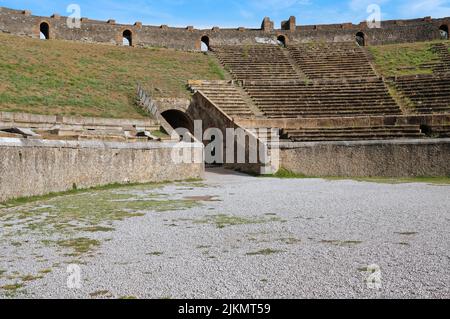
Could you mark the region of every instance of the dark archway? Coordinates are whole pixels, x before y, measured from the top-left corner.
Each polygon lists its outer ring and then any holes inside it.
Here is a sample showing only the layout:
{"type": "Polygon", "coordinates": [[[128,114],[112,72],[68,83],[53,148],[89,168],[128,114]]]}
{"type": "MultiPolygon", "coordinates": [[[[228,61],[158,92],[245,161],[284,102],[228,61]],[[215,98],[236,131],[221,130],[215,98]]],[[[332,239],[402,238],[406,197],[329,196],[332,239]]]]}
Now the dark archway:
{"type": "Polygon", "coordinates": [[[124,31],[123,32],[123,43],[121,43],[125,46],[131,46],[133,45],[132,32],[130,30],[126,30],[124,31]]]}
{"type": "Polygon", "coordinates": [[[441,39],[445,40],[449,40],[449,29],[448,25],[442,25],[439,29],[441,37],[441,39]]]}
{"type": "Polygon", "coordinates": [[[356,41],[359,46],[364,46],[366,45],[365,34],[362,32],[358,32],[356,35],[356,41]]]}
{"type": "Polygon", "coordinates": [[[164,118],[174,129],[183,128],[189,130],[192,134],[193,130],[193,123],[191,119],[184,112],[177,110],[167,110],[161,114],[164,118]]]}
{"type": "Polygon", "coordinates": [[[50,37],[50,28],[48,23],[44,22],[43,21],[40,25],[40,39],[44,40],[48,40],[50,37]]]}
{"type": "Polygon", "coordinates": [[[210,40],[208,36],[203,36],[201,39],[201,50],[202,52],[206,52],[210,50],[210,40]]]}
{"type": "Polygon", "coordinates": [[[277,38],[277,40],[280,46],[285,47],[286,47],[286,37],[283,35],[279,35],[277,38]]]}

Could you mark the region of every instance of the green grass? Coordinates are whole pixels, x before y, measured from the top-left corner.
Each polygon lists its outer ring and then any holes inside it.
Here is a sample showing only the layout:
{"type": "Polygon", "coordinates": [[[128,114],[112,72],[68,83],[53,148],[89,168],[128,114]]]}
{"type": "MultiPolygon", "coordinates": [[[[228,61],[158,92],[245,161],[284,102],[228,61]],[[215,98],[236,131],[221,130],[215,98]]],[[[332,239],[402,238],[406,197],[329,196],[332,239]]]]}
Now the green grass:
{"type": "Polygon", "coordinates": [[[24,287],[25,286],[21,283],[15,283],[17,284],[12,284],[1,286],[0,288],[6,291],[13,292],[15,292],[20,289],[24,287]]]}
{"type": "Polygon", "coordinates": [[[355,178],[333,177],[329,177],[324,179],[333,180],[352,180],[360,182],[366,182],[384,184],[397,184],[420,183],[424,183],[436,185],[450,185],[450,177],[420,177],[400,178],[378,177],[355,178]]]}
{"type": "Polygon", "coordinates": [[[280,168],[276,173],[267,175],[260,175],[260,177],[278,178],[285,179],[292,179],[311,178],[307,176],[302,174],[295,173],[291,171],[284,168],[280,168]]]}
{"type": "Polygon", "coordinates": [[[270,175],[261,175],[261,177],[268,178],[296,179],[325,179],[330,181],[351,180],[361,182],[367,182],[385,184],[395,184],[418,183],[424,183],[436,185],[450,185],[450,176],[436,177],[407,177],[403,178],[385,177],[357,177],[353,178],[343,177],[332,177],[334,176],[326,177],[308,176],[303,174],[299,174],[291,171],[281,167],[277,173],[270,175]]]}
{"type": "MultiPolygon", "coordinates": [[[[85,255],[91,255],[99,245],[109,240],[105,238],[99,241],[97,236],[91,238],[93,233],[97,233],[101,236],[115,230],[115,222],[131,218],[143,216],[148,213],[161,213],[184,210],[199,206],[202,203],[181,199],[174,199],[168,194],[162,193],[161,190],[168,184],[162,183],[154,183],[129,186],[117,185],[110,185],[89,190],[73,190],[64,194],[55,194],[9,202],[8,204],[0,207],[0,226],[2,230],[2,240],[11,245],[17,244],[10,239],[19,238],[23,235],[38,234],[52,239],[43,240],[42,244],[48,247],[53,248],[65,256],[81,258],[85,255]],[[2,227],[6,224],[10,224],[15,227],[2,227]]],[[[173,185],[184,185],[184,182],[178,182],[173,185]]],[[[186,184],[193,183],[192,180],[186,184]]]]}
{"type": "Polygon", "coordinates": [[[278,217],[272,217],[266,218],[262,217],[254,217],[250,218],[220,214],[218,215],[205,216],[204,218],[195,220],[194,223],[197,224],[211,224],[215,226],[220,229],[224,228],[228,226],[246,225],[253,224],[261,224],[273,222],[282,222],[283,220],[278,217]]]}
{"type": "MultiPolygon", "coordinates": [[[[93,187],[89,188],[81,189],[74,187],[70,190],[61,192],[54,192],[44,195],[24,197],[9,200],[5,202],[0,203],[0,208],[5,207],[11,207],[18,206],[39,201],[44,201],[52,199],[56,197],[71,195],[81,194],[90,192],[95,191],[102,191],[113,190],[122,188],[145,187],[147,186],[152,187],[160,187],[168,184],[172,182],[166,181],[167,182],[149,183],[132,183],[124,184],[116,183],[100,186],[93,187]]],[[[177,183],[192,185],[195,187],[199,187],[200,183],[200,180],[196,179],[189,179],[187,180],[174,181],[177,183]]]]}
{"type": "Polygon", "coordinates": [[[21,278],[23,282],[29,282],[34,281],[40,279],[41,279],[44,277],[41,275],[36,276],[32,275],[24,275],[26,276],[22,276],[21,278]]]}
{"type": "Polygon", "coordinates": [[[440,60],[439,55],[431,51],[433,43],[434,44],[439,42],[422,42],[418,43],[397,44],[367,47],[372,54],[375,60],[375,65],[377,69],[382,75],[387,77],[392,76],[412,75],[421,74],[430,74],[434,71],[431,67],[426,65],[440,60]]]}
{"type": "Polygon", "coordinates": [[[136,48],[91,44],[56,40],[44,41],[4,34],[0,34],[0,111],[22,112],[57,115],[69,115],[120,118],[142,118],[146,115],[136,106],[135,99],[136,82],[141,83],[154,97],[190,97],[186,88],[187,81],[193,79],[218,80],[224,78],[223,70],[212,58],[201,53],[179,51],[160,48],[136,48]]]}
{"type": "Polygon", "coordinates": [[[74,256],[78,256],[88,252],[90,252],[96,247],[100,246],[100,241],[82,237],[80,238],[71,239],[67,240],[63,240],[57,241],[58,245],[65,248],[69,248],[73,250],[73,254],[74,256]]]}

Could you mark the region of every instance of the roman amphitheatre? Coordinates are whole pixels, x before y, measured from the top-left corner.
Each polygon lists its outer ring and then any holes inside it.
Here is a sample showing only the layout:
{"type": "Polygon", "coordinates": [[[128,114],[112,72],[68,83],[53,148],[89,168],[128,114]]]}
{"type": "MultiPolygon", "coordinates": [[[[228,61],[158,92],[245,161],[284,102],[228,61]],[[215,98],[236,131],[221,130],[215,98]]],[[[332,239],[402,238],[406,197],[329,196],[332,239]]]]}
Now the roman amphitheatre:
{"type": "Polygon", "coordinates": [[[69,26],[67,17],[56,14],[47,17],[37,16],[27,10],[0,9],[0,298],[449,298],[450,148],[450,18],[382,21],[380,28],[371,28],[366,22],[323,25],[300,25],[292,16],[278,26],[267,16],[255,29],[242,27],[201,30],[194,27],[147,26],[138,21],[131,25],[81,18],[77,27],[69,26]],[[74,265],[81,271],[77,285],[68,285],[68,269],[74,265]],[[246,134],[244,140],[226,134],[227,129],[240,130],[246,134]],[[174,161],[174,152],[192,155],[183,161],[174,161]],[[233,156],[221,162],[219,157],[233,150],[233,156]],[[224,141],[221,147],[209,147],[221,137],[224,141]]]}

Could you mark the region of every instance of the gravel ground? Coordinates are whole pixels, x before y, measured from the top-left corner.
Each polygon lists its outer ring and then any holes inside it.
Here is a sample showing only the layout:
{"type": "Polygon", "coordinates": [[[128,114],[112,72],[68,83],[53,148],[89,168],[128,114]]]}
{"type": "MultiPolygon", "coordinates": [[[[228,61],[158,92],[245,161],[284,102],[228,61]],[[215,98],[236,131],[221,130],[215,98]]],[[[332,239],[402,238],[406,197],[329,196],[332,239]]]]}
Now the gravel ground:
{"type": "Polygon", "coordinates": [[[349,181],[330,181],[318,179],[294,179],[256,178],[215,169],[208,172],[206,182],[190,182],[148,187],[131,187],[113,191],[85,193],[68,199],[55,199],[14,208],[0,207],[0,297],[5,298],[450,298],[450,187],[421,184],[383,184],[349,181]],[[370,289],[366,281],[370,274],[367,267],[374,264],[380,266],[380,288],[370,289]],[[67,281],[74,276],[66,267],[75,263],[80,269],[80,288],[68,288],[67,281]],[[120,209],[130,215],[111,217],[110,212],[120,209]],[[93,218],[95,207],[103,213],[93,218]],[[83,212],[78,216],[77,204],[83,212]]]}

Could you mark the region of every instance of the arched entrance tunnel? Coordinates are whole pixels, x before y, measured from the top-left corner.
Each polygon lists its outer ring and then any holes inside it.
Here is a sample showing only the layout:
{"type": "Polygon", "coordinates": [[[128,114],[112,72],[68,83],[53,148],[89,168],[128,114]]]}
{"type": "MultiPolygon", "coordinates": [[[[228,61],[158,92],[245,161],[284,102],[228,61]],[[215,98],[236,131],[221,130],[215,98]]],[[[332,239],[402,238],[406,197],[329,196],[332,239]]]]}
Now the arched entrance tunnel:
{"type": "Polygon", "coordinates": [[[43,40],[48,40],[50,37],[50,28],[48,23],[44,22],[43,21],[40,25],[40,39],[43,40]]]}
{"type": "Polygon", "coordinates": [[[193,133],[194,128],[194,124],[190,117],[185,113],[179,110],[168,110],[161,113],[161,114],[166,121],[175,129],[182,128],[189,130],[189,132],[193,133]]]}

